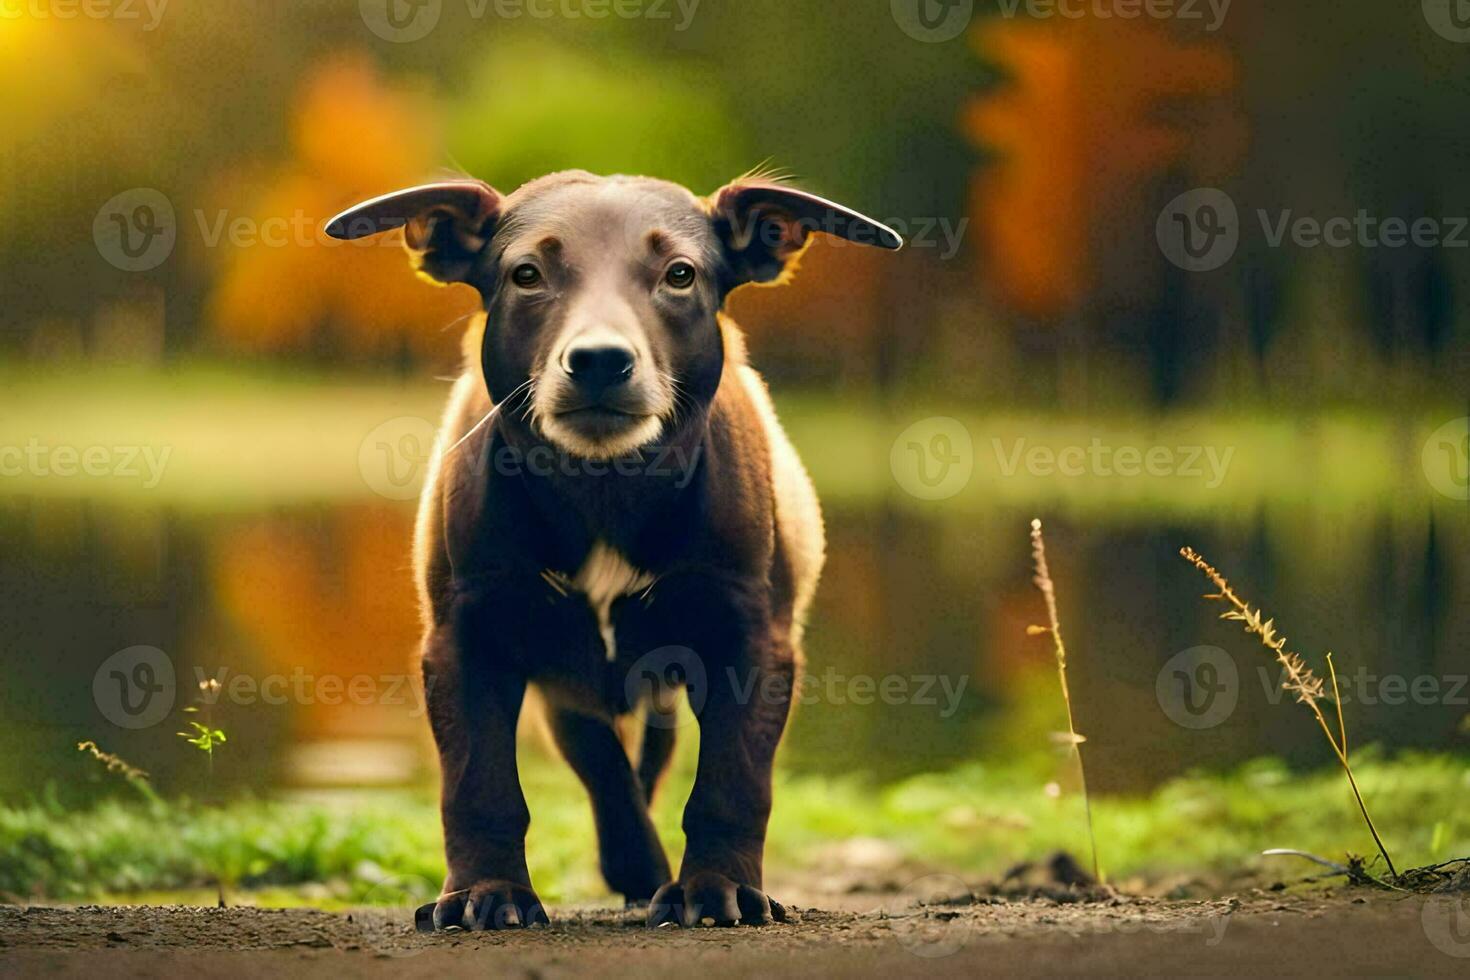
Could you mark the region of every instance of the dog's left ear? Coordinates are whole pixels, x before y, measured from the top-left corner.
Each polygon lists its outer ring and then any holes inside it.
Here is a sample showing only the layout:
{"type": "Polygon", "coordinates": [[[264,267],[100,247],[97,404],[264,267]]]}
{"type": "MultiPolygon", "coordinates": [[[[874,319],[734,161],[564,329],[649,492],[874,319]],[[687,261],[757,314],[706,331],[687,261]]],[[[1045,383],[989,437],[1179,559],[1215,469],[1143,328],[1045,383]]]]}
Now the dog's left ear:
{"type": "Polygon", "coordinates": [[[416,269],[440,283],[467,282],[479,256],[492,237],[503,197],[488,185],[471,179],[427,184],[390,193],[352,206],[331,219],[325,228],[329,236],[341,240],[353,240],[402,227],[412,263],[416,269]]]}
{"type": "Polygon", "coordinates": [[[717,191],[708,201],[717,235],[722,239],[736,285],[748,282],[769,282],[779,278],[789,261],[803,250],[812,232],[822,232],[850,242],[893,250],[903,247],[902,237],[884,224],[841,205],[809,193],[776,183],[738,180],[717,191]]]}

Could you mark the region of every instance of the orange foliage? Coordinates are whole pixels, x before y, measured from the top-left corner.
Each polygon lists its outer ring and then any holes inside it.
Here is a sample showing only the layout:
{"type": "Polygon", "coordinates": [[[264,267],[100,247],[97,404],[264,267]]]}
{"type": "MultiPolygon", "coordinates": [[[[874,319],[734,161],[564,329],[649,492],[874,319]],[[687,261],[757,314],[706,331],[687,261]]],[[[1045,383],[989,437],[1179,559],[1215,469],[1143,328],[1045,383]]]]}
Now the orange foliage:
{"type": "Polygon", "coordinates": [[[418,734],[423,720],[411,717],[415,698],[408,685],[391,690],[383,678],[408,678],[417,685],[416,656],[420,626],[407,554],[413,513],[406,508],[370,506],[346,510],[327,520],[324,528],[285,518],[264,518],[223,534],[211,556],[212,576],[221,609],[261,654],[264,673],[291,677],[298,669],[308,678],[371,676],[389,697],[371,704],[314,701],[292,715],[305,736],[418,734]]]}
{"type": "Polygon", "coordinates": [[[233,347],[257,351],[298,350],[319,342],[322,330],[329,330],[332,343],[355,353],[391,352],[403,346],[421,355],[450,356],[457,348],[458,331],[442,329],[477,307],[475,294],[466,287],[437,287],[412,273],[397,233],[352,243],[332,242],[320,230],[327,219],[347,204],[426,179],[431,173],[440,143],[435,111],[426,98],[385,84],[367,59],[348,57],[327,62],[305,79],[292,109],[291,137],[295,158],[245,195],[237,187],[253,183],[241,175],[222,175],[216,184],[228,190],[216,196],[226,204],[200,215],[200,232],[207,246],[216,240],[221,272],[209,307],[217,334],[233,347]]]}
{"type": "Polygon", "coordinates": [[[1230,93],[1236,86],[1236,66],[1230,54],[1215,43],[1188,44],[1158,22],[1118,20],[1032,21],[998,18],[985,20],[973,37],[979,53],[1011,74],[1011,81],[971,102],[960,124],[975,144],[999,155],[974,179],[972,198],[982,241],[981,270],[1010,305],[1033,316],[1063,313],[1081,304],[1093,286],[1090,256],[1093,228],[1137,185],[1179,161],[1199,135],[1174,112],[1183,105],[1230,93]]]}
{"type": "Polygon", "coordinates": [[[833,344],[837,339],[863,340],[877,333],[880,310],[879,283],[891,270],[882,265],[892,257],[884,251],[841,241],[831,241],[820,235],[814,237],[799,259],[798,268],[780,284],[743,286],[731,295],[728,310],[759,348],[762,337],[768,334],[778,335],[774,347],[818,357],[834,356],[833,344]]]}

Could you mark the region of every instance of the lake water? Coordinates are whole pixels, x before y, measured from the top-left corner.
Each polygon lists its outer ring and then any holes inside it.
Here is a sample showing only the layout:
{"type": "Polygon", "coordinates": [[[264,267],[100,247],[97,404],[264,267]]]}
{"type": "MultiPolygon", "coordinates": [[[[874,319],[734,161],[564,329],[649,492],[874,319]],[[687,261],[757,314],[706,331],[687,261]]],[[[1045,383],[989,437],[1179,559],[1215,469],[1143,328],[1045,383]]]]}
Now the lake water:
{"type": "MultiPolygon", "coordinates": [[[[1042,516],[1060,603],[1077,727],[1087,738],[1089,778],[1099,791],[1137,791],[1192,767],[1222,767],[1265,753],[1308,764],[1328,761],[1311,720],[1276,689],[1277,675],[1261,646],[1201,597],[1207,583],[1176,554],[1186,543],[1200,550],[1322,670],[1322,652],[1335,652],[1353,745],[1464,747],[1470,687],[1470,508],[1421,466],[1425,426],[1382,427],[1357,444],[1351,424],[1241,439],[1230,476],[1217,488],[1191,476],[1133,477],[1098,469],[1074,477],[1035,458],[1017,464],[1016,422],[967,421],[969,473],[955,492],[935,497],[901,472],[905,454],[956,450],[877,421],[845,442],[811,413],[797,412],[792,428],[824,491],[830,554],[807,642],[808,678],[782,756],[790,771],[901,777],[975,759],[1001,764],[1058,757],[1051,734],[1066,728],[1049,641],[1025,633],[1045,615],[1031,580],[1028,520],[1042,516]]],[[[229,731],[228,761],[215,778],[258,788],[413,782],[432,779],[433,758],[412,661],[419,634],[407,553],[414,505],[358,488],[315,501],[258,494],[218,506],[183,495],[60,494],[13,486],[0,500],[0,632],[5,644],[0,793],[13,800],[54,784],[62,795],[83,795],[104,781],[76,756],[76,742],[89,738],[153,773],[160,786],[187,785],[200,760],[174,733],[200,718],[229,731]],[[225,693],[208,712],[184,713],[201,678],[218,677],[225,693]]],[[[1036,424],[1036,443],[1089,446],[1087,425],[1036,424]]]]}

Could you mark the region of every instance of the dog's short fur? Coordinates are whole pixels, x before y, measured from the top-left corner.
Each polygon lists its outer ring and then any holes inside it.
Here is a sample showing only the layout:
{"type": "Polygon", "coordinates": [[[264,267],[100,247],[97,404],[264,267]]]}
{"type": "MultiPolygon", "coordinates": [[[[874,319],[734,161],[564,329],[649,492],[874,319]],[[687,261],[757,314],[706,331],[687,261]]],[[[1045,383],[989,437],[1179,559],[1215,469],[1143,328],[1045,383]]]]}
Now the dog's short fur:
{"type": "Polygon", "coordinates": [[[892,249],[901,245],[893,231],[846,208],[771,181],[740,179],[705,199],[663,181],[568,172],[539,178],[505,197],[476,180],[431,184],[365,202],[332,220],[329,233],[350,239],[402,226],[412,261],[429,278],[475,286],[486,310],[465,372],[455,385],[419,514],[414,552],[427,629],[422,658],[431,722],[441,758],[447,879],[431,914],[434,926],[506,927],[546,920],[525,868],[524,839],[530,818],[517,775],[515,730],[527,683],[543,692],[554,738],[592,796],[604,878],[630,901],[651,901],[650,923],[767,923],[782,910],[763,895],[762,852],[771,799],[771,767],[800,661],[801,628],[822,565],[824,545],[818,500],[733,323],[720,312],[727,294],[742,284],[780,279],[813,231],[892,249]],[[683,683],[701,728],[698,770],[683,822],[687,839],[683,867],[672,876],[647,808],[674,745],[671,688],[683,683]],[[628,713],[644,718],[635,761],[629,760],[615,725],[628,713]]]}

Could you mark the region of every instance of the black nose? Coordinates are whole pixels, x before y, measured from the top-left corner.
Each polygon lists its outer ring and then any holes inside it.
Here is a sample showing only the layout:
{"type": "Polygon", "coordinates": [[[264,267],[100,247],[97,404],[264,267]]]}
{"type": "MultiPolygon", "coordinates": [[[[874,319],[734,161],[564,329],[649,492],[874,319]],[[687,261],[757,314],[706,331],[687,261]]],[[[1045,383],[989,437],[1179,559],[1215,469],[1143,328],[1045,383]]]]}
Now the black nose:
{"type": "Polygon", "coordinates": [[[633,373],[634,363],[633,351],[627,347],[602,343],[576,346],[569,350],[566,359],[567,371],[580,389],[594,396],[629,379],[633,373]]]}

